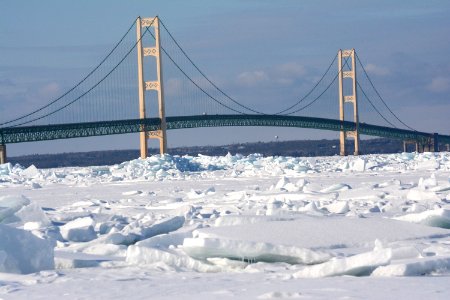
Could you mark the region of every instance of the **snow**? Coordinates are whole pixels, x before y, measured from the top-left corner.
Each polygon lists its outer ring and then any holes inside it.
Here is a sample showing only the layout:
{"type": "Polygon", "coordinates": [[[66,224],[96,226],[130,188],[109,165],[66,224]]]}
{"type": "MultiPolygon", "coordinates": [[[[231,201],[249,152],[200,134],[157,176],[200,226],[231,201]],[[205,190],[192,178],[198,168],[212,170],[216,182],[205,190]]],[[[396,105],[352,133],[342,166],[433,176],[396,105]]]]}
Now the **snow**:
{"type": "Polygon", "coordinates": [[[6,164],[0,166],[0,298],[11,299],[107,298],[160,299],[178,299],[182,297],[199,299],[346,298],[378,299],[382,297],[421,299],[449,299],[450,266],[450,152],[312,158],[228,155],[220,157],[159,155],[108,166],[43,169],[6,164]]]}

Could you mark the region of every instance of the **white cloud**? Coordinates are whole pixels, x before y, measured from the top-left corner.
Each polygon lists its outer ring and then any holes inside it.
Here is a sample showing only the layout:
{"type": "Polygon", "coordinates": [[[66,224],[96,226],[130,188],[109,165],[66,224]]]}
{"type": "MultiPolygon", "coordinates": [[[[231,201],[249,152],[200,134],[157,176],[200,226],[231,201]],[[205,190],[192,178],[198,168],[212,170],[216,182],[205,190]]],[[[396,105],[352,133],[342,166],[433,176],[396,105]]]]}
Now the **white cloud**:
{"type": "Polygon", "coordinates": [[[376,64],[367,64],[365,67],[366,71],[369,73],[376,75],[380,75],[380,76],[384,75],[388,75],[390,72],[390,70],[388,68],[375,65],[376,64]]]}
{"type": "Polygon", "coordinates": [[[278,68],[278,71],[283,74],[284,74],[285,77],[293,77],[302,76],[306,75],[307,72],[305,67],[295,62],[291,62],[280,65],[278,68]]]}
{"type": "Polygon", "coordinates": [[[445,92],[450,90],[450,77],[445,77],[439,76],[434,78],[433,78],[431,82],[427,87],[430,91],[439,93],[440,92],[445,92]]]}
{"type": "Polygon", "coordinates": [[[297,78],[304,77],[307,73],[307,72],[306,68],[302,65],[295,62],[290,62],[279,65],[275,68],[274,75],[273,77],[276,78],[276,82],[281,85],[286,86],[293,85],[297,78]]]}
{"type": "Polygon", "coordinates": [[[254,86],[262,82],[268,81],[269,77],[267,73],[263,71],[249,71],[239,74],[237,78],[239,83],[239,84],[247,86],[254,86]]]}

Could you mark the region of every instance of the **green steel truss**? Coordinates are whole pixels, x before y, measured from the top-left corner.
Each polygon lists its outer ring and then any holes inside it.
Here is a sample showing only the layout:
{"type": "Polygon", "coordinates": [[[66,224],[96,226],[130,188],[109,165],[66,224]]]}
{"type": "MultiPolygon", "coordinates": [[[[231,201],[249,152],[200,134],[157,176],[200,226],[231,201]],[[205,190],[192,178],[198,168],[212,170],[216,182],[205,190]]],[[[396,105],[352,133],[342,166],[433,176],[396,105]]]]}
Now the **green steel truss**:
{"type": "MultiPolygon", "coordinates": [[[[22,127],[12,127],[0,128],[0,144],[6,144],[83,137],[107,135],[131,133],[143,131],[151,131],[160,129],[160,118],[148,118],[146,119],[137,119],[81,123],[49,125],[22,127]]],[[[336,131],[344,130],[349,131],[354,130],[356,126],[354,122],[320,118],[293,116],[265,115],[203,115],[199,116],[166,117],[167,130],[190,128],[209,127],[236,126],[255,126],[288,127],[307,128],[336,131]]],[[[360,123],[359,128],[360,134],[374,136],[407,140],[415,140],[421,142],[429,141],[433,137],[433,133],[428,133],[360,123]]],[[[450,136],[446,135],[439,135],[439,142],[446,144],[450,143],[450,136]]]]}

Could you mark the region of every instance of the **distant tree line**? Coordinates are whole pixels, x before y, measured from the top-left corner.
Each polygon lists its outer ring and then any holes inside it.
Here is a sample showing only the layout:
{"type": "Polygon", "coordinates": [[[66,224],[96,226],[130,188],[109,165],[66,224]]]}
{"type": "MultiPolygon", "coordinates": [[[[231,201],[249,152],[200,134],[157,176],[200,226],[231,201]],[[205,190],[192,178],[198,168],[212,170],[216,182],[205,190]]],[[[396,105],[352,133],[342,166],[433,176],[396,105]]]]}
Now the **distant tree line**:
{"type": "MultiPolygon", "coordinates": [[[[339,140],[299,140],[297,141],[285,141],[263,142],[234,144],[222,146],[209,146],[179,147],[170,149],[169,153],[172,155],[186,155],[197,156],[198,154],[214,156],[225,155],[228,153],[234,154],[238,153],[244,155],[255,153],[259,153],[265,156],[291,156],[300,157],[323,156],[331,156],[339,154],[339,140]]],[[[71,153],[49,154],[40,154],[12,157],[8,160],[14,164],[18,163],[26,168],[32,164],[39,168],[52,168],[57,167],[80,166],[111,165],[138,158],[139,154],[139,150],[110,150],[106,151],[78,152],[71,153]]],[[[361,140],[361,147],[363,154],[390,153],[398,153],[403,151],[403,146],[402,141],[389,139],[381,138],[377,139],[361,140]]],[[[347,149],[347,153],[352,153],[353,141],[349,140],[346,145],[347,149]]],[[[149,154],[158,154],[158,149],[149,149],[149,154]]]]}

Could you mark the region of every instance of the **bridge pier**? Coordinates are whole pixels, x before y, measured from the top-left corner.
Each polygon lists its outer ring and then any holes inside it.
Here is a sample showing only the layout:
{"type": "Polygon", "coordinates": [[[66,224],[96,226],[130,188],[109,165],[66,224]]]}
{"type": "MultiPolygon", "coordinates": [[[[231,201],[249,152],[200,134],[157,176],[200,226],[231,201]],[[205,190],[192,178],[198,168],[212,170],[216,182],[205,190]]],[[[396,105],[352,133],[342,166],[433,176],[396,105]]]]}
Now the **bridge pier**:
{"type": "Polygon", "coordinates": [[[2,144],[4,145],[0,145],[0,164],[5,164],[7,162],[6,149],[6,145],[2,144]]]}

